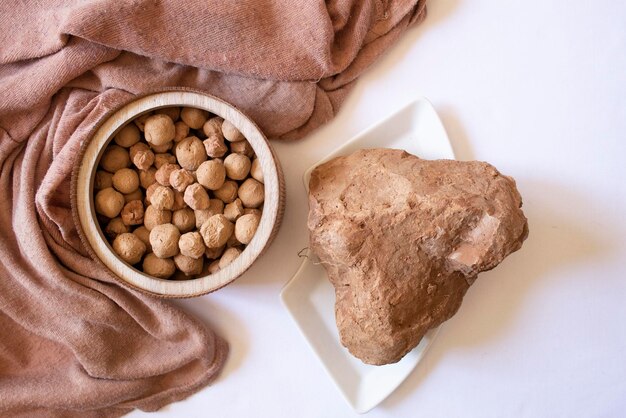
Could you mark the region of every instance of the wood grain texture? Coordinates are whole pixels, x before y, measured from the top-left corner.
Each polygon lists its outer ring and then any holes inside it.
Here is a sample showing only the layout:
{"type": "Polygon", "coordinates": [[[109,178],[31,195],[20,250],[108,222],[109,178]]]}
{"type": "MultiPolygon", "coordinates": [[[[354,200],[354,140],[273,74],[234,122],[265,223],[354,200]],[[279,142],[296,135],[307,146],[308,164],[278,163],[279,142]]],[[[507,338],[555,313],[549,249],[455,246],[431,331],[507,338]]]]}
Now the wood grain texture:
{"type": "Polygon", "coordinates": [[[81,162],[75,171],[72,181],[73,208],[78,225],[79,234],[91,255],[104,264],[121,283],[156,296],[179,298],[198,296],[214,291],[228,284],[244,273],[269,245],[278,231],[284,210],[285,192],[284,181],[281,169],[271,146],[259,128],[243,113],[231,105],[217,98],[201,92],[184,89],[175,89],[148,94],[134,100],[115,111],[97,127],[92,138],[84,147],[81,162]],[[241,131],[251,145],[260,162],[264,174],[265,198],[262,217],[256,233],[239,257],[228,266],[216,273],[190,280],[175,281],[159,279],[148,275],[127,264],[116,255],[105,238],[96,218],[93,195],[93,186],[96,169],[103,151],[118,131],[129,121],[144,113],[160,108],[173,106],[184,106],[201,108],[232,122],[235,127],[241,131]]]}

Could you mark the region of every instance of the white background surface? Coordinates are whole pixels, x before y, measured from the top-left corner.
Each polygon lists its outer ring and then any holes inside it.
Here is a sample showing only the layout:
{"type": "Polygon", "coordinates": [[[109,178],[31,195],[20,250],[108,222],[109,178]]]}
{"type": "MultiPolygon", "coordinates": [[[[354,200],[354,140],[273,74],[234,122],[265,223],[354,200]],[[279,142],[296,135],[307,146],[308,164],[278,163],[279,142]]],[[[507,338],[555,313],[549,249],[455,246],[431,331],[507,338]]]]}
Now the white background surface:
{"type": "MultiPolygon", "coordinates": [[[[421,94],[430,98],[446,126],[458,159],[486,160],[517,180],[531,232],[523,248],[492,271],[482,274],[468,293],[458,314],[447,322],[422,363],[386,401],[369,413],[368,417],[553,417],[624,416],[626,412],[626,275],[622,267],[626,257],[626,3],[615,1],[552,0],[542,2],[481,0],[431,0],[427,22],[408,32],[398,44],[361,79],[336,119],[313,136],[293,144],[275,144],[287,178],[287,209],[282,229],[271,249],[242,278],[215,294],[179,303],[205,320],[231,343],[231,357],[218,381],[191,398],[168,407],[150,417],[356,417],[332,383],[279,301],[279,291],[300,265],[296,252],[307,245],[305,225],[307,206],[301,179],[304,170],[355,134],[421,94]]],[[[136,411],[131,417],[148,415],[136,411]]]]}

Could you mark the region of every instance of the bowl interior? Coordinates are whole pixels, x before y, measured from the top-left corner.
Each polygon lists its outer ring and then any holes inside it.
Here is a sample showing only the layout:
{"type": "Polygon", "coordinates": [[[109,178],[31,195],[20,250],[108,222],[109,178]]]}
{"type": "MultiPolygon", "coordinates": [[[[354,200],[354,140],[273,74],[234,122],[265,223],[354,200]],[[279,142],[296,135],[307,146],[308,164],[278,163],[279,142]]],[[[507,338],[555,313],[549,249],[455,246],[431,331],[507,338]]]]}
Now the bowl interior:
{"type": "Polygon", "coordinates": [[[151,94],[134,100],[111,114],[98,128],[85,150],[76,181],[76,208],[84,237],[95,254],[117,277],[130,286],[156,295],[168,297],[187,297],[201,295],[218,289],[231,282],[245,272],[273,239],[281,220],[284,190],[281,171],[270,145],[258,127],[247,117],[231,105],[219,99],[206,94],[187,90],[181,91],[174,90],[151,94]],[[246,138],[252,147],[261,165],[264,177],[265,200],[260,223],[252,240],[245,248],[238,258],[229,265],[215,273],[188,280],[167,280],[148,275],[128,264],[116,255],[105,236],[96,217],[93,194],[95,174],[102,154],[117,132],[134,119],[153,110],[174,106],[199,108],[230,121],[246,138]]]}

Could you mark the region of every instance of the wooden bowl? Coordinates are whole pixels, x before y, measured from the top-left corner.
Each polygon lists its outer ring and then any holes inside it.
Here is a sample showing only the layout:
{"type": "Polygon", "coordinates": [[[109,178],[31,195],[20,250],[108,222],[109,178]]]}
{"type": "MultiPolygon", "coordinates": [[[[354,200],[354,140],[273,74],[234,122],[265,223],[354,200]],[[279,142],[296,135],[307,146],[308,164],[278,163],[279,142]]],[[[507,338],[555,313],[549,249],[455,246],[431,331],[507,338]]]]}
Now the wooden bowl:
{"type": "Polygon", "coordinates": [[[79,232],[83,241],[91,254],[105,265],[121,283],[156,296],[178,298],[198,296],[214,291],[230,283],[245,272],[269,245],[277,232],[281,221],[284,207],[284,183],[280,166],[268,141],[254,122],[233,106],[217,98],[201,92],[181,89],[162,91],[140,97],[115,111],[99,125],[90,141],[85,145],[82,159],[75,173],[73,181],[74,193],[74,211],[80,225],[79,232]],[[200,108],[230,121],[248,140],[260,162],[264,176],[265,198],[261,220],[255,235],[239,257],[226,267],[216,273],[188,280],[165,280],[148,275],[136,269],[117,256],[106,239],[97,220],[94,205],[93,193],[95,173],[104,150],[119,130],[129,122],[139,116],[152,110],[173,106],[180,106],[200,108]]]}

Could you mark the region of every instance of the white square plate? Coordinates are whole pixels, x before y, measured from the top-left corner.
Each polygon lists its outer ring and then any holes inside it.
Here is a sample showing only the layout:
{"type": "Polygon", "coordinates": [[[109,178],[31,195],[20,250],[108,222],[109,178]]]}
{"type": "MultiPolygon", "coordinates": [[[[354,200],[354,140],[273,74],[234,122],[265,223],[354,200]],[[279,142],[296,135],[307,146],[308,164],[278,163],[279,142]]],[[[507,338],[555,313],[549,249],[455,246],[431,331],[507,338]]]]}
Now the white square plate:
{"type": "MultiPolygon", "coordinates": [[[[413,370],[436,335],[438,328],[429,331],[419,344],[398,363],[382,366],[367,365],[351,355],[340,342],[334,314],[335,294],[323,267],[312,260],[310,253],[292,279],[286,284],[281,293],[282,301],[298,327],[349,404],[359,413],[364,413],[372,409],[390,395],[413,370]]],[[[425,159],[454,159],[454,155],[444,128],[435,110],[427,100],[423,98],[411,103],[393,115],[361,133],[306,171],[304,181],[307,192],[311,172],[318,165],[338,156],[347,155],[361,148],[392,148],[401,149],[425,159]]]]}

